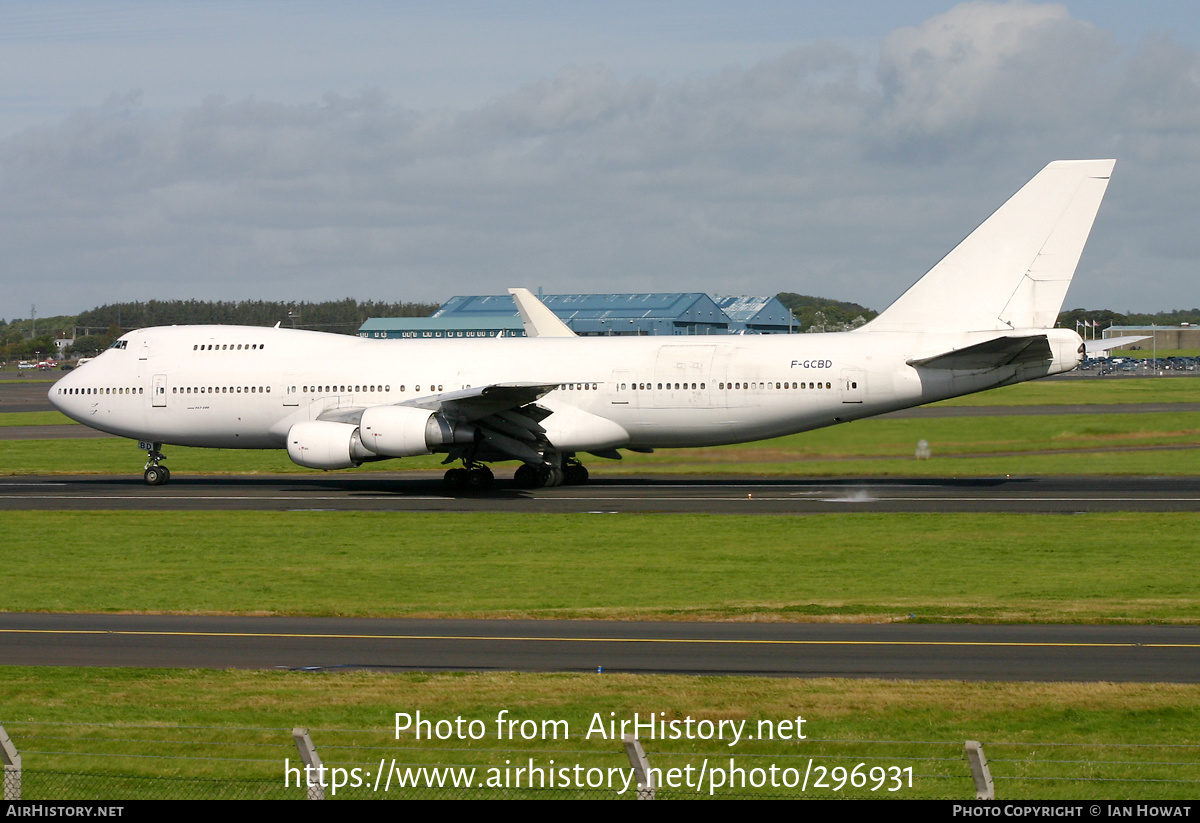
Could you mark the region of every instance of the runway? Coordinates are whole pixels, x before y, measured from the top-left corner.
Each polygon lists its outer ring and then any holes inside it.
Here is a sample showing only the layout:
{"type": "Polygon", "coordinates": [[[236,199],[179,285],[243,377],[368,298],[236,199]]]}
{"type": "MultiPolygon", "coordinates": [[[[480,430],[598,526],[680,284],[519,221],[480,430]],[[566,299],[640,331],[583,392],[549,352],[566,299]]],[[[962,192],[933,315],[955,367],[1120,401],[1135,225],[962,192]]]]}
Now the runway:
{"type": "Polygon", "coordinates": [[[113,666],[212,668],[270,668],[294,670],[477,671],[497,670],[617,673],[1013,681],[1055,681],[1200,682],[1200,627],[1132,626],[844,625],[815,624],[375,619],[110,615],[5,614],[0,615],[0,659],[11,665],[113,666]]]}
{"type": "Polygon", "coordinates": [[[1106,477],[870,478],[755,479],[743,477],[647,476],[597,479],[586,485],[530,490],[519,489],[503,478],[488,492],[471,494],[445,492],[439,472],[228,477],[176,475],[166,487],[146,487],[139,476],[26,476],[0,479],[0,510],[315,511],[614,513],[698,513],[771,515],[858,512],[986,512],[1067,513],[1127,511],[1156,512],[1200,512],[1200,477],[1106,477]]]}
{"type": "MultiPolygon", "coordinates": [[[[311,671],[370,669],[391,671],[490,670],[652,673],[959,680],[1200,682],[1200,626],[881,625],[214,617],[146,615],[0,614],[0,659],[10,665],[278,668],[311,671]]],[[[122,476],[33,476],[0,478],[0,510],[292,511],[623,513],[812,514],[850,512],[1010,512],[1060,514],[1119,511],[1200,512],[1200,477],[787,478],[657,476],[594,477],[588,486],[517,490],[503,472],[495,488],[483,494],[447,494],[439,472],[292,474],[272,476],[191,476],[180,470],[168,486],[151,488],[134,471],[122,476]]],[[[1136,409],[1121,406],[965,407],[906,410],[895,416],[966,416],[1007,414],[1127,413],[1136,409]]],[[[81,426],[0,427],[0,439],[104,437],[81,426]]],[[[44,402],[45,388],[37,386],[0,399],[0,410],[36,410],[44,402]]],[[[1161,404],[1137,412],[1200,411],[1200,404],[1161,404]]]]}

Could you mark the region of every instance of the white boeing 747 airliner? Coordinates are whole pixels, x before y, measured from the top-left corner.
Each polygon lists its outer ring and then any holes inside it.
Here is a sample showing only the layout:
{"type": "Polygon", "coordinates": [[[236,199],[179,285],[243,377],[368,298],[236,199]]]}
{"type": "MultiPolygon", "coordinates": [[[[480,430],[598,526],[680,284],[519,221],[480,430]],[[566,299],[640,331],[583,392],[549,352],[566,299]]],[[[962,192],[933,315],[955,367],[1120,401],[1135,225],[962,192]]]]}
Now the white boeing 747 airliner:
{"type": "Polygon", "coordinates": [[[1114,160],[1051,162],[874,321],[852,332],[792,335],[638,337],[577,337],[527,290],[512,290],[529,336],[466,340],[376,340],[278,328],[211,326],[144,328],[125,334],[98,358],[56,382],[48,397],[70,418],[102,431],[138,440],[150,456],[143,475],[150,486],[168,482],[162,445],[286,450],[294,462],[315,469],[342,469],[370,461],[437,453],[464,464],[445,473],[451,489],[486,488],[494,480],[486,462],[520,460],[514,480],[525,487],[583,483],[588,476],[577,455],[620,458],[618,450],[708,446],[750,441],[795,433],[1072,370],[1083,359],[1083,341],[1073,330],[1052,329],[1108,183],[1114,160]]]}

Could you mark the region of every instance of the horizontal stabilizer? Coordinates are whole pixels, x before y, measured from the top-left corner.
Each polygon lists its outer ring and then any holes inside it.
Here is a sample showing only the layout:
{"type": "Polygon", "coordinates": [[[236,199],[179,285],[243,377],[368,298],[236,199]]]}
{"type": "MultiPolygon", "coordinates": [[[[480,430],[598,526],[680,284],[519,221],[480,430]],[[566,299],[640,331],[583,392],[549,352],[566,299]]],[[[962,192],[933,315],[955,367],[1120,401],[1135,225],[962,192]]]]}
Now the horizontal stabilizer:
{"type": "Polygon", "coordinates": [[[906,361],[910,366],[932,369],[961,370],[987,370],[1018,364],[1048,362],[1054,358],[1046,334],[1016,337],[1000,337],[977,344],[930,357],[906,361]]]}
{"type": "Polygon", "coordinates": [[[1092,340],[1085,340],[1086,353],[1090,356],[1109,351],[1113,349],[1124,348],[1140,341],[1150,339],[1150,336],[1126,336],[1092,340]]]}

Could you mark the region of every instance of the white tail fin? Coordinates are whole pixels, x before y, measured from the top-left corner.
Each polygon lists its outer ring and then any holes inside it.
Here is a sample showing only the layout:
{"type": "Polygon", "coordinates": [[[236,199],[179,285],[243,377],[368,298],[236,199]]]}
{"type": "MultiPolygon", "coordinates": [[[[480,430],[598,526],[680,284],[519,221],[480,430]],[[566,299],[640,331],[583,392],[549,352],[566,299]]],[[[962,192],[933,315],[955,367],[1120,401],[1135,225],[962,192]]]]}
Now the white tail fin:
{"type": "Polygon", "coordinates": [[[1054,325],[1107,186],[1115,160],[1083,160],[1050,163],[877,318],[862,329],[866,331],[1006,331],[1014,329],[1046,329],[1054,325]]]}

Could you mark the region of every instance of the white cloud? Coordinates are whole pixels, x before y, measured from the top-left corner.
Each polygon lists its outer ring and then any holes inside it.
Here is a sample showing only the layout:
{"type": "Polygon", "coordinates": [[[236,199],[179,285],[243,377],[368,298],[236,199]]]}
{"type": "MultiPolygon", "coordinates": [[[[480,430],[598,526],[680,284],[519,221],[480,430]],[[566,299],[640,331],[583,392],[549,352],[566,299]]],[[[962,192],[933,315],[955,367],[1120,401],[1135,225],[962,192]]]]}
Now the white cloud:
{"type": "Polygon", "coordinates": [[[377,91],[316,95],[310,104],[214,97],[168,111],[145,108],[130,94],[0,140],[0,256],[10,316],[34,301],[42,314],[119,300],[160,298],[429,299],[527,284],[555,291],[709,290],[723,293],[797,291],[854,299],[880,309],[1045,163],[1058,157],[1117,156],[1116,176],[1071,302],[1116,307],[1176,307],[1196,265],[1196,191],[1200,190],[1200,65],[1196,51],[1159,36],[1123,53],[1108,34],[1054,6],[972,2],[892,34],[880,44],[878,62],[828,42],[802,44],[759,62],[682,80],[628,79],[598,63],[567,67],[467,111],[414,110],[377,91]],[[1137,295],[1129,295],[1129,275],[1140,274],[1137,295]]]}

